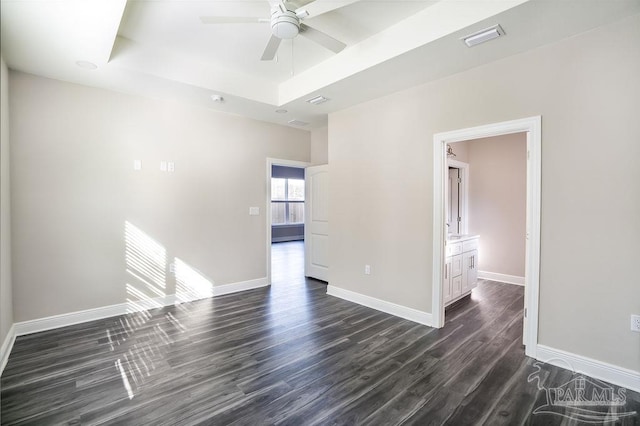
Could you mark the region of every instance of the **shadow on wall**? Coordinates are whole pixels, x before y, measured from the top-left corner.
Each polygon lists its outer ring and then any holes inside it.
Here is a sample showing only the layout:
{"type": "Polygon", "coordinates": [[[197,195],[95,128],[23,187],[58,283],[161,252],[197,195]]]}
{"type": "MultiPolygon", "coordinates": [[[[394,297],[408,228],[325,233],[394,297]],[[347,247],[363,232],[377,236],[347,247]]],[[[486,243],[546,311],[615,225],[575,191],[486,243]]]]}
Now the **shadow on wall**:
{"type": "Polygon", "coordinates": [[[183,323],[194,314],[197,307],[188,302],[213,296],[213,282],[179,258],[174,258],[169,271],[174,274],[176,288],[175,295],[167,295],[167,252],[166,248],[130,222],[126,221],[124,230],[126,271],[126,314],[115,319],[112,327],[106,329],[106,339],[111,351],[116,353],[115,367],[130,400],[141,392],[145,383],[156,372],[166,365],[166,355],[171,346],[181,339],[183,334],[187,329],[183,323]],[[164,310],[154,312],[150,311],[159,308],[164,310]],[[166,308],[172,301],[174,306],[166,308]]]}

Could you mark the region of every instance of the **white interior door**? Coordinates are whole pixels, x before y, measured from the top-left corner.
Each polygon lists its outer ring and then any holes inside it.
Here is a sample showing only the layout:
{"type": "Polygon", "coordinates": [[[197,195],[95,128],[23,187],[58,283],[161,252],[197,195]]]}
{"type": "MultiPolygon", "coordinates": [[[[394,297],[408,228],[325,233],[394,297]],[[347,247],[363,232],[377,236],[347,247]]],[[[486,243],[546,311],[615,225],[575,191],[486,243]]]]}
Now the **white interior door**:
{"type": "Polygon", "coordinates": [[[329,227],[328,217],[329,209],[329,182],[328,165],[307,167],[305,171],[305,272],[305,276],[328,281],[328,249],[329,227]]]}

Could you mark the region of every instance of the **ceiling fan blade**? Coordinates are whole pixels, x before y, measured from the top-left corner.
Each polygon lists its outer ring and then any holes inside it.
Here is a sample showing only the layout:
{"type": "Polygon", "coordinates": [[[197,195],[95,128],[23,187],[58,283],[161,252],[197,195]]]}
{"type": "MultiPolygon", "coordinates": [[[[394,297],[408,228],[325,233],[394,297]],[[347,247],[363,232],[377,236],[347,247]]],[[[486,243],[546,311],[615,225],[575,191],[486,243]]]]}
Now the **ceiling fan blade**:
{"type": "Polygon", "coordinates": [[[287,8],[287,9],[295,11],[296,10],[316,0],[285,0],[283,2],[287,8]]]}
{"type": "Polygon", "coordinates": [[[199,18],[203,24],[224,24],[247,23],[269,23],[270,19],[266,18],[250,17],[236,17],[214,16],[203,16],[199,18]]]}
{"type": "Polygon", "coordinates": [[[273,60],[276,54],[281,41],[281,39],[272,35],[265,49],[261,58],[262,61],[273,60]]]}
{"type": "Polygon", "coordinates": [[[301,22],[300,27],[300,35],[304,36],[328,49],[336,53],[338,53],[343,50],[346,46],[346,44],[332,37],[325,33],[311,27],[301,22]]]}

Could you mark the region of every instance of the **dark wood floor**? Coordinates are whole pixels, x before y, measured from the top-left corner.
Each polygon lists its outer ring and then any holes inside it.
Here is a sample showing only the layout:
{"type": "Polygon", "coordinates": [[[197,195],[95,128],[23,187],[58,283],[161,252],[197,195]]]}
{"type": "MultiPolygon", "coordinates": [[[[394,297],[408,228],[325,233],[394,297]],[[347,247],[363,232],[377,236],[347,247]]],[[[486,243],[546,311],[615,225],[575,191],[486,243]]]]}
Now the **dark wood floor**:
{"type": "MultiPolygon", "coordinates": [[[[579,424],[571,408],[552,407],[551,414],[532,413],[547,402],[547,390],[565,384],[575,378],[570,371],[535,362],[525,357],[521,344],[523,295],[522,287],[482,281],[472,296],[448,309],[446,326],[439,331],[326,295],[326,284],[302,277],[302,243],[281,243],[273,246],[273,286],[266,288],[18,337],[1,380],[2,424],[99,424],[152,425],[233,424],[323,425],[530,424],[579,424]]],[[[640,395],[627,391],[625,404],[616,408],[591,408],[612,414],[632,411],[631,415],[605,424],[639,424],[640,395]]]]}

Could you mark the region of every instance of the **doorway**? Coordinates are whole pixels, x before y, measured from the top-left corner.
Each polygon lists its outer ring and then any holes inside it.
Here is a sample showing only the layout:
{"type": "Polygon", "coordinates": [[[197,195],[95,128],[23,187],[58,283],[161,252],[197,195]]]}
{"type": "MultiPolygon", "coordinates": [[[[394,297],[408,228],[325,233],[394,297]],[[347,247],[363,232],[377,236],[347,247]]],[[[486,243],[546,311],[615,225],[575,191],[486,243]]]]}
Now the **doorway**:
{"type": "MultiPolygon", "coordinates": [[[[469,164],[464,162],[455,160],[448,158],[447,169],[448,169],[447,184],[447,211],[446,218],[447,234],[460,235],[467,234],[468,228],[468,192],[469,164]]],[[[448,149],[447,157],[451,156],[448,149]]]]}
{"type": "Polygon", "coordinates": [[[444,308],[442,287],[444,268],[445,246],[447,233],[446,224],[446,183],[448,179],[447,145],[451,143],[515,133],[527,133],[526,209],[525,280],[523,341],[525,345],[526,356],[536,357],[538,319],[540,223],[540,174],[541,116],[528,118],[447,132],[434,135],[433,166],[433,236],[432,321],[433,326],[439,328],[444,325],[444,308]]]}
{"type": "Polygon", "coordinates": [[[304,162],[271,158],[267,158],[266,193],[265,215],[266,219],[266,268],[268,280],[270,285],[277,281],[283,281],[285,277],[300,276],[304,279],[304,218],[305,184],[304,179],[305,169],[309,164],[304,162]],[[275,278],[274,273],[278,274],[275,278]]]}

